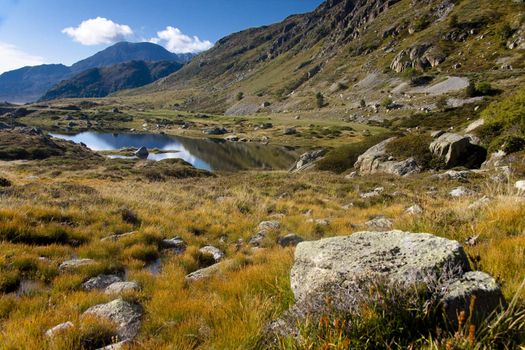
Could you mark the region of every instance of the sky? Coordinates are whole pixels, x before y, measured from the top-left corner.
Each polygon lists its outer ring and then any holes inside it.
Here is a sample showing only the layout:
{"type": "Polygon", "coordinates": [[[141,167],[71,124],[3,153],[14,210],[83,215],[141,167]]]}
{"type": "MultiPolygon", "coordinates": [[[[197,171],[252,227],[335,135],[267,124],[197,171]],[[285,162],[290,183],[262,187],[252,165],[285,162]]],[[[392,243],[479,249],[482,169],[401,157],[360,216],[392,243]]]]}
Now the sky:
{"type": "Polygon", "coordinates": [[[70,65],[99,51],[119,41],[125,40],[135,42],[147,41],[156,43],[175,53],[192,52],[196,53],[211,48],[216,41],[227,35],[247,28],[270,24],[280,21],[292,14],[308,12],[316,8],[324,0],[0,0],[0,73],[25,66],[47,63],[61,63],[70,65]]]}

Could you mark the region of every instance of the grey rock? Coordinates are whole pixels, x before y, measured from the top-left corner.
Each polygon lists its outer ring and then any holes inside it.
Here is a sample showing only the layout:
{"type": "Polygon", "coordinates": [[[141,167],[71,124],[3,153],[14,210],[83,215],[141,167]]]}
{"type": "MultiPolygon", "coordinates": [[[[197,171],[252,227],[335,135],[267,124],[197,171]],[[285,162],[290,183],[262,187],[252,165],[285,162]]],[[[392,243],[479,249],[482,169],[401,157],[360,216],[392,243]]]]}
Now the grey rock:
{"type": "Polygon", "coordinates": [[[185,281],[188,283],[206,279],[210,278],[214,276],[219,273],[224,263],[222,262],[223,263],[218,263],[205,268],[200,269],[193,272],[189,274],[185,277],[185,281]]]}
{"type": "Polygon", "coordinates": [[[431,137],[435,139],[438,138],[444,134],[445,134],[445,132],[441,130],[436,130],[438,131],[434,131],[431,133],[431,137]]]}
{"type": "Polygon", "coordinates": [[[96,350],[118,350],[127,349],[127,347],[131,345],[131,341],[129,340],[125,340],[123,341],[106,346],[98,349],[96,350]]]}
{"type": "Polygon", "coordinates": [[[227,133],[228,132],[227,129],[226,129],[222,127],[214,127],[212,128],[211,128],[204,130],[204,133],[208,135],[223,135],[227,133]]]}
{"type": "Polygon", "coordinates": [[[433,141],[430,145],[430,150],[434,155],[443,159],[446,167],[464,166],[471,168],[480,167],[483,162],[485,161],[487,153],[483,147],[472,144],[469,137],[451,133],[445,133],[433,141]]]}
{"type": "Polygon", "coordinates": [[[462,171],[449,170],[443,173],[432,175],[432,179],[433,178],[441,180],[454,180],[465,181],[471,173],[471,171],[464,170],[462,171]]]}
{"type": "Polygon", "coordinates": [[[298,235],[294,234],[289,234],[278,238],[277,242],[280,246],[284,247],[293,246],[297,246],[299,243],[305,241],[303,240],[305,239],[298,235]]]}
{"type": "Polygon", "coordinates": [[[405,210],[405,213],[412,215],[416,215],[424,213],[423,212],[423,208],[420,206],[416,204],[413,205],[405,210]]]}
{"type": "Polygon", "coordinates": [[[91,259],[74,259],[62,262],[59,266],[59,270],[63,271],[67,270],[71,270],[86,266],[87,266],[95,264],[95,261],[91,259]]]}
{"type": "Polygon", "coordinates": [[[45,336],[49,338],[51,338],[55,336],[60,333],[72,328],[74,328],[74,324],[72,322],[68,321],[67,322],[59,324],[59,325],[52,327],[54,328],[49,329],[45,332],[45,336]]]}
{"type": "Polygon", "coordinates": [[[147,158],[149,156],[149,152],[147,148],[143,146],[136,151],[135,151],[134,155],[140,158],[147,158]]]}
{"type": "Polygon", "coordinates": [[[113,283],[106,287],[104,293],[107,294],[121,294],[129,292],[138,291],[140,290],[140,286],[137,282],[131,281],[127,281],[129,282],[117,282],[113,283]]]}
{"type": "Polygon", "coordinates": [[[316,150],[304,153],[300,157],[296,163],[290,168],[290,172],[299,172],[311,169],[313,168],[316,162],[323,158],[327,151],[321,148],[320,150],[316,150]]]}
{"type": "Polygon", "coordinates": [[[469,124],[465,130],[466,133],[470,133],[480,127],[484,125],[485,122],[484,119],[479,119],[469,124]]]}
{"type": "Polygon", "coordinates": [[[297,134],[297,130],[294,128],[290,127],[286,127],[285,129],[284,127],[283,134],[286,135],[292,135],[297,134]]]}
{"type": "Polygon", "coordinates": [[[365,223],[370,230],[375,231],[381,231],[379,232],[387,231],[391,229],[392,229],[393,224],[392,220],[389,219],[383,216],[378,216],[370,220],[365,223]]]}
{"type": "Polygon", "coordinates": [[[334,306],[346,308],[352,304],[352,295],[366,292],[360,289],[361,282],[366,281],[372,282],[378,279],[400,286],[412,286],[416,283],[428,282],[429,278],[440,277],[446,267],[453,267],[450,274],[460,277],[464,271],[469,271],[468,260],[461,245],[457,242],[423,233],[410,233],[398,231],[388,232],[360,232],[350,236],[329,238],[311,242],[303,242],[298,245],[295,252],[295,260],[291,273],[291,285],[297,303],[305,302],[323,304],[328,297],[335,302],[334,306]]]}
{"type": "Polygon", "coordinates": [[[525,180],[519,180],[521,181],[517,181],[514,186],[517,190],[519,195],[521,195],[525,194],[525,180]]]}
{"type": "Polygon", "coordinates": [[[487,274],[479,271],[466,272],[461,278],[447,286],[446,291],[442,298],[446,314],[450,321],[457,321],[457,316],[459,312],[464,311],[466,317],[469,317],[469,308],[472,296],[476,298],[474,306],[474,323],[477,323],[485,318],[495,310],[505,303],[501,290],[494,278],[487,274]]]}
{"type": "Polygon", "coordinates": [[[491,200],[489,197],[485,196],[471,204],[468,208],[472,210],[475,210],[480,209],[487,206],[489,203],[490,205],[491,200]]]}
{"type": "Polygon", "coordinates": [[[99,276],[91,278],[82,284],[82,288],[86,290],[103,289],[116,282],[121,282],[122,280],[119,276],[115,275],[99,275],[99,276]]]}
{"type": "Polygon", "coordinates": [[[260,246],[266,237],[267,231],[261,231],[251,237],[248,243],[253,246],[257,246],[256,247],[260,246]]]}
{"type": "Polygon", "coordinates": [[[258,229],[260,231],[267,231],[265,232],[279,230],[280,228],[280,222],[278,221],[273,220],[271,221],[264,221],[260,223],[259,222],[258,229]]]}
{"type": "Polygon", "coordinates": [[[161,245],[163,249],[168,249],[172,250],[178,254],[182,254],[186,249],[186,242],[181,238],[177,236],[177,237],[172,238],[170,239],[166,239],[162,240],[161,245]]]}
{"type": "Polygon", "coordinates": [[[428,43],[422,43],[401,51],[399,52],[390,65],[391,69],[398,73],[402,72],[409,68],[414,68],[422,71],[430,67],[436,67],[444,61],[446,57],[442,51],[428,43]]]}
{"type": "Polygon", "coordinates": [[[225,257],[225,253],[219,249],[213,246],[206,246],[199,249],[199,252],[206,254],[212,255],[215,262],[219,262],[221,260],[225,257]]]}
{"type": "Polygon", "coordinates": [[[396,138],[389,138],[374,146],[367,150],[366,152],[359,156],[354,166],[358,170],[361,175],[366,175],[378,173],[382,173],[393,174],[399,176],[404,176],[420,172],[421,170],[416,161],[412,158],[400,161],[391,160],[390,155],[386,151],[386,146],[396,138]]]}
{"type": "Polygon", "coordinates": [[[449,194],[450,196],[458,198],[462,197],[471,196],[475,193],[474,192],[462,186],[460,186],[450,191],[449,194]]]}
{"type": "Polygon", "coordinates": [[[83,315],[91,315],[108,320],[116,324],[117,328],[117,334],[122,340],[132,339],[136,336],[140,328],[142,315],[143,311],[140,305],[130,303],[121,299],[117,299],[107,303],[93,306],[86,310],[83,315]]]}
{"type": "Polygon", "coordinates": [[[121,234],[115,234],[102,238],[101,241],[117,241],[123,238],[131,236],[137,233],[136,231],[132,231],[134,232],[129,232],[121,234]]]}

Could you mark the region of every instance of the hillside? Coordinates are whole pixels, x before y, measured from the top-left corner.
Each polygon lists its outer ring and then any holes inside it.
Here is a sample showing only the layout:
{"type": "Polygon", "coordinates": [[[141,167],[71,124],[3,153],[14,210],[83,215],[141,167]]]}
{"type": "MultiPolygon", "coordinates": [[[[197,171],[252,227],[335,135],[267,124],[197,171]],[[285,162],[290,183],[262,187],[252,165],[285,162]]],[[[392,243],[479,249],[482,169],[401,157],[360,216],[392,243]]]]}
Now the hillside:
{"type": "Polygon", "coordinates": [[[26,67],[12,71],[6,72],[0,75],[0,101],[6,101],[18,103],[32,102],[37,100],[56,84],[88,69],[97,68],[119,64],[135,60],[148,62],[171,61],[175,62],[179,64],[183,64],[190,60],[193,56],[192,54],[183,54],[179,55],[170,52],[159,45],[148,43],[138,43],[120,42],[101,51],[90,57],[76,63],[69,67],[62,65],[43,65],[32,67],[26,67]]]}
{"type": "MultiPolygon", "coordinates": [[[[521,81],[523,70],[523,49],[514,43],[523,41],[523,18],[519,15],[525,5],[509,0],[504,1],[470,0],[455,1],[449,0],[338,0],[325,2],[311,13],[291,16],[280,23],[235,33],[218,41],[214,48],[200,55],[178,72],[159,82],[126,94],[143,101],[153,101],[158,105],[166,107],[176,99],[181,108],[238,114],[263,112],[304,111],[317,109],[315,94],[321,93],[328,108],[319,110],[351,114],[357,111],[362,99],[370,106],[381,104],[386,98],[392,98],[407,110],[431,109],[433,103],[417,85],[427,86],[444,80],[449,76],[492,82],[504,88],[512,89],[521,81]],[[511,67],[513,78],[508,79],[511,67]],[[422,80],[412,79],[424,75],[422,80]]],[[[435,95],[453,95],[466,86],[464,82],[457,85],[448,84],[435,95]]],[[[393,118],[380,113],[379,118],[393,118]]]]}
{"type": "Polygon", "coordinates": [[[41,101],[57,99],[70,98],[104,97],[114,92],[121,90],[139,87],[150,83],[168,75],[180,69],[183,64],[173,61],[148,62],[140,61],[133,61],[106,67],[89,69],[57,84],[44,94],[40,99],[41,101]]]}

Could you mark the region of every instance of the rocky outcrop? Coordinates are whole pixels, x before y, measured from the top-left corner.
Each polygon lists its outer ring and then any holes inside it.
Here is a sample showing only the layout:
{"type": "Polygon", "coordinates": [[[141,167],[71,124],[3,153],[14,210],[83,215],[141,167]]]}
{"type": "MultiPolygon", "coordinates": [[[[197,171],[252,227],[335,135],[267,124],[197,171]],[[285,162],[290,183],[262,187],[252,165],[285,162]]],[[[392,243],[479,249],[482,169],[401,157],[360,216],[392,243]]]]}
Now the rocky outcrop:
{"type": "Polygon", "coordinates": [[[111,321],[117,326],[117,335],[121,340],[132,339],[136,336],[140,328],[142,315],[143,311],[141,305],[133,304],[122,299],[117,299],[107,303],[93,306],[86,310],[83,315],[91,315],[111,321]]]}
{"type": "Polygon", "coordinates": [[[525,49],[525,24],[523,24],[512,36],[509,40],[508,40],[506,45],[508,49],[512,50],[517,49],[521,50],[525,49]]]}
{"type": "Polygon", "coordinates": [[[291,273],[291,287],[295,296],[296,304],[287,315],[320,315],[326,312],[326,301],[330,299],[330,309],[336,312],[352,313],[358,312],[362,301],[368,300],[370,288],[380,283],[386,287],[408,292],[415,286],[426,285],[430,292],[427,296],[429,301],[444,304],[444,311],[452,320],[461,311],[468,311],[469,300],[475,294],[477,299],[475,311],[479,317],[485,316],[496,308],[503,301],[501,291],[493,278],[481,272],[471,272],[466,254],[458,242],[424,233],[411,233],[399,231],[388,232],[360,232],[350,236],[328,238],[317,241],[303,242],[298,245],[295,252],[295,260],[291,273]]]}
{"type": "Polygon", "coordinates": [[[391,69],[398,73],[402,72],[409,68],[413,68],[418,70],[423,71],[430,67],[436,67],[444,61],[446,57],[442,51],[428,43],[422,43],[424,44],[419,44],[407,49],[403,50],[395,57],[390,66],[391,69]]]}
{"type": "Polygon", "coordinates": [[[358,170],[361,175],[366,175],[378,173],[382,173],[391,174],[399,176],[404,176],[420,172],[421,170],[414,158],[410,158],[400,161],[394,160],[386,151],[386,146],[396,138],[390,138],[368,149],[363,155],[359,156],[354,166],[358,170]]]}
{"type": "Polygon", "coordinates": [[[308,170],[314,167],[316,162],[323,158],[327,151],[321,148],[320,150],[316,150],[304,153],[300,157],[296,163],[290,168],[290,172],[299,172],[308,170]]]}
{"type": "Polygon", "coordinates": [[[467,136],[451,133],[445,133],[440,136],[430,144],[430,150],[432,154],[444,160],[446,168],[450,168],[458,166],[464,166],[470,168],[479,168],[485,160],[488,152],[482,147],[471,143],[471,139],[467,136]]]}

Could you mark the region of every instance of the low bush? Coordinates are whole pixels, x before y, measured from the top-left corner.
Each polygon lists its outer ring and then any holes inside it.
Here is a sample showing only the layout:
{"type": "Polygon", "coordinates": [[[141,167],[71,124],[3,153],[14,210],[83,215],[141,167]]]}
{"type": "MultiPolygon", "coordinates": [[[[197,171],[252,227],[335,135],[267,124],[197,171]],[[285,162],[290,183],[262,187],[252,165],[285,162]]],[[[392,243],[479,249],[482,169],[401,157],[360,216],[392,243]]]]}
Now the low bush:
{"type": "Polygon", "coordinates": [[[352,168],[358,157],[371,147],[387,138],[389,135],[379,135],[377,136],[369,137],[359,142],[339,147],[327,153],[326,157],[321,160],[317,163],[317,169],[324,171],[331,171],[337,173],[341,173],[352,168]]]}
{"type": "Polygon", "coordinates": [[[424,168],[432,168],[439,167],[439,160],[435,159],[430,151],[429,146],[432,141],[431,135],[425,134],[410,134],[399,138],[398,138],[390,142],[386,145],[386,151],[398,160],[404,160],[413,157],[420,166],[424,168]]]}
{"type": "Polygon", "coordinates": [[[501,150],[507,154],[509,154],[521,151],[525,149],[525,139],[522,137],[511,135],[501,136],[497,137],[491,142],[489,147],[489,151],[494,152],[501,150]]]}

